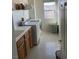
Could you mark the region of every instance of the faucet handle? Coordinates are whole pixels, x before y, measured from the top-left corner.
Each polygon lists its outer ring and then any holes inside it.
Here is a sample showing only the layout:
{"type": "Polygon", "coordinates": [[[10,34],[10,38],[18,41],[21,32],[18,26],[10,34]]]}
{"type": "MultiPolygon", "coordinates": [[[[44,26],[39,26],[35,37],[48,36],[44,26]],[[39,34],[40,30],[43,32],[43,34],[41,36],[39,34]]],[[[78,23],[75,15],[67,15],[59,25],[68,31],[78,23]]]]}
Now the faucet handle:
{"type": "Polygon", "coordinates": [[[24,18],[21,18],[21,21],[24,21],[24,18]]]}

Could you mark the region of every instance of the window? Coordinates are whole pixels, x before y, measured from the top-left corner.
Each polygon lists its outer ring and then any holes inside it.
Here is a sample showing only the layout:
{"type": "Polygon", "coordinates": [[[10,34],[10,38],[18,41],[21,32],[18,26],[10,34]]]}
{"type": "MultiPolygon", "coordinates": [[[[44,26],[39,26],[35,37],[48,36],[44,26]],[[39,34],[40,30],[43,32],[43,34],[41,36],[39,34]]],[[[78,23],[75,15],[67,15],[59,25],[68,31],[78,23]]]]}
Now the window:
{"type": "Polygon", "coordinates": [[[54,18],[55,14],[55,2],[45,2],[44,5],[44,18],[46,19],[50,19],[54,18]]]}

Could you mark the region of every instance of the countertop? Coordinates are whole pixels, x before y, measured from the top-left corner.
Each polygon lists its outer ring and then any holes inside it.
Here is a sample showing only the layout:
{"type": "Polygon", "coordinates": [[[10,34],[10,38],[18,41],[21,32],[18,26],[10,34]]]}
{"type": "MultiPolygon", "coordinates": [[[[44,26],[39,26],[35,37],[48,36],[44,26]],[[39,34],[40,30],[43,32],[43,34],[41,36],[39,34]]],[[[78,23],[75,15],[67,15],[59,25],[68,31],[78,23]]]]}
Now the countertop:
{"type": "Polygon", "coordinates": [[[15,36],[17,42],[19,38],[20,39],[25,33],[27,31],[31,28],[31,26],[35,25],[39,25],[40,21],[41,20],[32,20],[34,19],[31,20],[27,22],[26,21],[24,26],[17,26],[15,29],[15,36]]]}
{"type": "Polygon", "coordinates": [[[32,27],[30,26],[20,26],[22,27],[18,27],[18,30],[15,30],[15,31],[16,43],[25,33],[26,32],[32,27]]]}

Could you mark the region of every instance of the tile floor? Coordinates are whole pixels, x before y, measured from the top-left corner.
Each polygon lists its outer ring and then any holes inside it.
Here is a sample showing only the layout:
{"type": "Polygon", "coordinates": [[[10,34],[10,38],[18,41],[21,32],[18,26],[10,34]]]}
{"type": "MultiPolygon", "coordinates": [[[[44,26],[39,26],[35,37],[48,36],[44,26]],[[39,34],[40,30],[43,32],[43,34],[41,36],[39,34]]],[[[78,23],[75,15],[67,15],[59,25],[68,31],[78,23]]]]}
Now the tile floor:
{"type": "Polygon", "coordinates": [[[29,53],[26,59],[56,59],[55,54],[56,50],[59,50],[60,49],[60,45],[58,41],[59,37],[57,34],[54,34],[42,31],[41,33],[40,42],[39,44],[31,49],[30,54],[29,53]]]}

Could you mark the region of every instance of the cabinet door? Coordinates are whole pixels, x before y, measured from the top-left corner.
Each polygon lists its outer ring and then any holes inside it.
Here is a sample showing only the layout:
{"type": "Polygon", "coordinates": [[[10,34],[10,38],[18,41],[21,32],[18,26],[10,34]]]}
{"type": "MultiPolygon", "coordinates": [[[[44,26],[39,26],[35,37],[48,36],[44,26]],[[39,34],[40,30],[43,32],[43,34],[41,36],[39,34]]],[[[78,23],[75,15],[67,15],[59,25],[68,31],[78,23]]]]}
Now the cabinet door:
{"type": "Polygon", "coordinates": [[[27,48],[29,48],[29,37],[28,33],[29,35],[28,30],[25,34],[25,43],[27,48]]]}
{"type": "Polygon", "coordinates": [[[29,32],[29,43],[31,49],[33,47],[32,38],[32,29],[30,29],[29,32]]]}
{"type": "Polygon", "coordinates": [[[19,59],[25,59],[26,56],[25,53],[26,55],[25,51],[24,42],[23,42],[18,49],[18,55],[19,59]]]}
{"type": "Polygon", "coordinates": [[[29,39],[28,30],[25,34],[25,43],[27,55],[30,51],[29,39]]]}
{"type": "Polygon", "coordinates": [[[32,40],[32,36],[30,32],[29,37],[29,43],[31,49],[33,47],[32,40]]]}
{"type": "Polygon", "coordinates": [[[20,46],[24,41],[24,36],[22,36],[16,43],[18,49],[20,46]]]}

